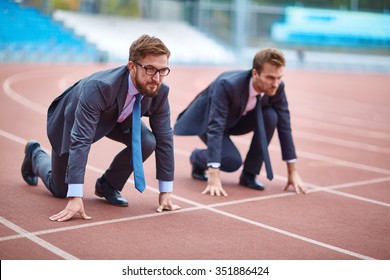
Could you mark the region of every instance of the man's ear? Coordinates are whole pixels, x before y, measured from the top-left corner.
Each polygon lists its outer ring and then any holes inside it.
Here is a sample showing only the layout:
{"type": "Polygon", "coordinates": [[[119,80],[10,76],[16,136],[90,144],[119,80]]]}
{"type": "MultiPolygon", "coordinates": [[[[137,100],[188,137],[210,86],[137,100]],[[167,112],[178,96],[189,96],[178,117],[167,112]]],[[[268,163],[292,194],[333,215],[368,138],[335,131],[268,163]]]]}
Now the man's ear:
{"type": "Polygon", "coordinates": [[[252,77],[258,76],[259,74],[256,69],[252,69],[252,77]]]}
{"type": "Polygon", "coordinates": [[[127,66],[130,72],[134,71],[135,67],[135,65],[133,61],[129,61],[127,64],[127,66]]]}

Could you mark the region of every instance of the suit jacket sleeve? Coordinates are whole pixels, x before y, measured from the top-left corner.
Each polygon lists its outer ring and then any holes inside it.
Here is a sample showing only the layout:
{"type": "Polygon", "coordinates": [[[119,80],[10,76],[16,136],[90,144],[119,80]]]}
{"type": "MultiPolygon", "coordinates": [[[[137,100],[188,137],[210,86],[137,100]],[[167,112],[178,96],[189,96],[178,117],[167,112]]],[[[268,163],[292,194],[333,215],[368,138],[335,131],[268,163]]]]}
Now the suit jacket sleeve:
{"type": "Polygon", "coordinates": [[[151,128],[156,140],[155,159],[156,157],[156,179],[164,181],[174,181],[174,157],[173,136],[173,132],[171,127],[170,114],[170,107],[168,99],[169,87],[165,85],[159,93],[158,103],[153,111],[150,116],[150,124],[151,128]]]}
{"type": "Polygon", "coordinates": [[[215,92],[210,95],[210,112],[208,120],[207,136],[208,158],[208,162],[221,162],[222,142],[223,135],[227,127],[227,122],[230,108],[229,108],[232,101],[230,86],[224,79],[219,79],[221,80],[217,80],[214,88],[215,92]]]}
{"type": "Polygon", "coordinates": [[[107,104],[113,104],[113,101],[107,99],[115,95],[112,92],[112,88],[109,84],[95,80],[89,80],[84,85],[75,111],[74,122],[70,134],[70,141],[68,167],[67,172],[66,181],[68,184],[77,183],[84,183],[84,178],[87,161],[91,145],[94,140],[97,125],[99,121],[101,112],[107,109],[107,104]]]}

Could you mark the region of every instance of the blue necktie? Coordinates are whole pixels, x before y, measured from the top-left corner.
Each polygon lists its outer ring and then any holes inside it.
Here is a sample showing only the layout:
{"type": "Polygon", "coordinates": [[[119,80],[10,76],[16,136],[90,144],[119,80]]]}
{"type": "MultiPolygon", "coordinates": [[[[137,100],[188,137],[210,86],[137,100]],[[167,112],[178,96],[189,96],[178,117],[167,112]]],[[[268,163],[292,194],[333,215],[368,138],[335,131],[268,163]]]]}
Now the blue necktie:
{"type": "Polygon", "coordinates": [[[145,182],[142,157],[141,144],[141,108],[140,103],[142,95],[139,93],[135,95],[135,101],[132,114],[132,159],[134,175],[135,188],[140,192],[143,192],[146,187],[145,182]]]}
{"type": "Polygon", "coordinates": [[[273,173],[272,169],[269,155],[268,150],[268,142],[266,136],[262,111],[260,98],[258,98],[257,102],[257,106],[256,110],[257,114],[257,128],[260,146],[266,170],[268,180],[272,180],[273,178],[273,173]]]}

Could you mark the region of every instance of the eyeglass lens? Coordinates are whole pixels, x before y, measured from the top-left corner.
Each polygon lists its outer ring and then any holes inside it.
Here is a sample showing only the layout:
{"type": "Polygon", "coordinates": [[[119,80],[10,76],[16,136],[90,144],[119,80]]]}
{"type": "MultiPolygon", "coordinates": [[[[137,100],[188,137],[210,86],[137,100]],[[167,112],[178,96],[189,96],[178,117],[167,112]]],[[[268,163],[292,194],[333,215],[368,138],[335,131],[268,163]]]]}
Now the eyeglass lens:
{"type": "Polygon", "coordinates": [[[158,70],[155,68],[151,66],[145,66],[138,62],[139,61],[134,61],[134,63],[140,66],[145,69],[146,74],[149,75],[154,76],[157,72],[162,76],[167,76],[169,74],[170,70],[168,67],[158,70]]]}

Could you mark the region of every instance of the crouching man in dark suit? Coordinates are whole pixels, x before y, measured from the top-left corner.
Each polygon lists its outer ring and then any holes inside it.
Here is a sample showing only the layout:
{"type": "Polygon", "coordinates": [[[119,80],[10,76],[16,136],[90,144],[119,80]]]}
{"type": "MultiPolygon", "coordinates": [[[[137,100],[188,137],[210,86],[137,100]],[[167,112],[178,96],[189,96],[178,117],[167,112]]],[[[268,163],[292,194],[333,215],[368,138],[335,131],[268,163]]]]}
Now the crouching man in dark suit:
{"type": "Polygon", "coordinates": [[[286,62],[284,56],[279,50],[267,48],[259,51],[254,57],[252,70],[243,71],[231,71],[223,73],[212,82],[206,89],[202,91],[178,117],[174,127],[174,135],[198,135],[203,142],[207,145],[207,149],[195,149],[190,156],[190,161],[192,165],[192,178],[208,182],[203,194],[220,195],[228,195],[221,185],[220,171],[229,172],[237,171],[243,164],[242,172],[238,184],[263,191],[265,185],[256,179],[256,175],[260,173],[261,167],[264,160],[268,178],[272,180],[273,176],[267,149],[275,130],[277,129],[280,142],[283,160],[287,162],[288,180],[284,190],[286,190],[292,185],[297,193],[306,193],[306,189],[296,169],[296,154],[291,130],[290,117],[284,83],[282,79],[286,62]],[[230,139],[230,135],[241,135],[254,132],[252,140],[247,154],[244,163],[238,150],[230,139]]]}
{"type": "Polygon", "coordinates": [[[88,155],[92,144],[104,137],[123,143],[126,147],[116,155],[110,166],[96,183],[95,194],[114,206],[128,206],[128,202],[120,193],[134,169],[135,187],[142,192],[145,188],[142,164],[154,151],[156,159],[156,176],[159,181],[159,206],[156,211],[180,209],[180,207],[172,203],[170,196],[173,188],[174,170],[173,137],[170,121],[170,109],[168,101],[169,87],[163,83],[163,78],[169,74],[168,61],[171,53],[161,40],[144,34],[130,45],[128,64],[124,66],[95,73],[77,82],[53,101],[48,110],[47,132],[52,148],[51,160],[36,141],[29,141],[25,148],[25,156],[21,170],[23,178],[29,185],[37,185],[39,176],[47,188],[55,197],[68,198],[65,209],[49,218],[55,221],[67,221],[77,214],[86,219],[91,219],[84,210],[83,197],[83,187],[88,155]],[[150,131],[141,120],[141,116],[149,117],[150,131]]]}

